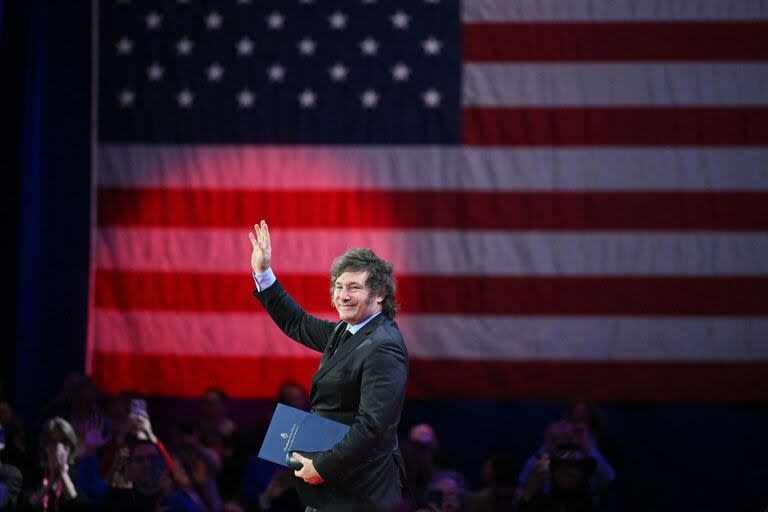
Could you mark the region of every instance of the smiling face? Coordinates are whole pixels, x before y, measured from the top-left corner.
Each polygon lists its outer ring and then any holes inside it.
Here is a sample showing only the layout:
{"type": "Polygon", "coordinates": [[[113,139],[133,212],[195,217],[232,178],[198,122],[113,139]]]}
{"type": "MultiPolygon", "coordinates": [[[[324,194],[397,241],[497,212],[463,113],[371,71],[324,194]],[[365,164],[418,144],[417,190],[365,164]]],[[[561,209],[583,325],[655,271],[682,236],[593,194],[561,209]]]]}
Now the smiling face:
{"type": "Polygon", "coordinates": [[[382,310],[383,295],[373,296],[365,284],[368,276],[367,271],[345,271],[335,281],[333,291],[333,305],[337,310],[341,319],[351,325],[358,324],[374,314],[382,310]]]}

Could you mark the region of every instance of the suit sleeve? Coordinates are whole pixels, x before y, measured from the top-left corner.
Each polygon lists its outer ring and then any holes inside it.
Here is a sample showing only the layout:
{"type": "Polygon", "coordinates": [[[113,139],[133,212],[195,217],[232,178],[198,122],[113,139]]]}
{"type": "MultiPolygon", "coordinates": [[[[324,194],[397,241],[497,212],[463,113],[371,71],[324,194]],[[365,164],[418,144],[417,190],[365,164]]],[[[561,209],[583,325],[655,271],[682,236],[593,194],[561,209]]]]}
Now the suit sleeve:
{"type": "Polygon", "coordinates": [[[320,476],[327,480],[334,478],[347,467],[354,466],[373,453],[385,437],[398,423],[403,404],[407,375],[407,356],[403,347],[394,342],[380,344],[366,359],[362,375],[361,388],[361,399],[356,420],[343,440],[330,450],[314,456],[313,464],[320,476]]]}
{"type": "Polygon", "coordinates": [[[277,281],[268,288],[263,291],[254,290],[253,294],[262,304],[272,319],[283,332],[296,341],[318,352],[323,352],[336,324],[307,314],[301,306],[285,291],[280,282],[277,281]]]}

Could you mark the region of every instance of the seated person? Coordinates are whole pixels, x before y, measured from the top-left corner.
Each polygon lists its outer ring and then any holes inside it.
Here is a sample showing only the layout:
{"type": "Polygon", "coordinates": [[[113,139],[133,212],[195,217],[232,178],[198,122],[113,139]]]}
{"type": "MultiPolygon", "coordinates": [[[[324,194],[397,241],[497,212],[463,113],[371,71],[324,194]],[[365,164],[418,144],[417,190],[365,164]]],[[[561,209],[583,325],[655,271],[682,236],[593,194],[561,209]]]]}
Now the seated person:
{"type": "Polygon", "coordinates": [[[523,512],[589,512],[597,510],[593,502],[592,492],[589,485],[589,476],[596,470],[596,461],[586,453],[580,445],[575,444],[560,446],[555,452],[548,456],[543,456],[539,459],[540,463],[545,462],[548,469],[549,485],[544,489],[545,479],[538,472],[530,479],[526,488],[522,489],[521,498],[518,511],[523,512]]]}

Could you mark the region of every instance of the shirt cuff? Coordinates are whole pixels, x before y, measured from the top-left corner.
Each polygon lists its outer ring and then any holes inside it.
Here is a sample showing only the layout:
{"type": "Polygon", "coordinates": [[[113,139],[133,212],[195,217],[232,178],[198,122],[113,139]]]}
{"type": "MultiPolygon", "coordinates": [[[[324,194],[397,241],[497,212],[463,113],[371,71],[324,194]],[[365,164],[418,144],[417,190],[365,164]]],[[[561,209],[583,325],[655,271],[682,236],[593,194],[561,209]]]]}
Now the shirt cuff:
{"type": "Polygon", "coordinates": [[[253,273],[253,278],[258,292],[262,292],[274,284],[276,280],[275,275],[270,266],[265,272],[259,274],[253,273]]]}

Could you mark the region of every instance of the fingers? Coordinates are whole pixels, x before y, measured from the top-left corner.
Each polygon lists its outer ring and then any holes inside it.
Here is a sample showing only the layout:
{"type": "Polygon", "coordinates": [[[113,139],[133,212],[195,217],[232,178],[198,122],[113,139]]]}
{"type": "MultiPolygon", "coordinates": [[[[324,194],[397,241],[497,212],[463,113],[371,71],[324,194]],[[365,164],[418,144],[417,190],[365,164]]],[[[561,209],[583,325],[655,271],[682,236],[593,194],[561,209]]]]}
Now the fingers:
{"type": "Polygon", "coordinates": [[[310,460],[296,452],[293,452],[292,455],[294,458],[303,464],[308,461],[310,460]]]}
{"type": "Polygon", "coordinates": [[[251,231],[249,234],[249,238],[252,244],[253,248],[256,248],[257,246],[257,241],[253,233],[251,231]]]}
{"type": "Polygon", "coordinates": [[[269,231],[267,223],[263,220],[261,222],[262,227],[265,237],[265,241],[269,246],[270,242],[270,238],[269,231]]]}

